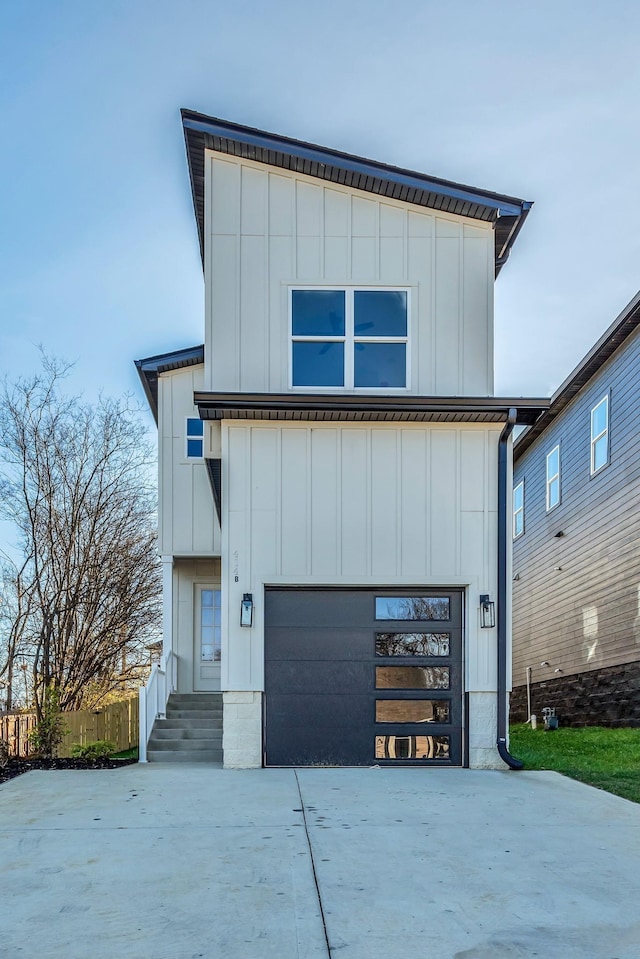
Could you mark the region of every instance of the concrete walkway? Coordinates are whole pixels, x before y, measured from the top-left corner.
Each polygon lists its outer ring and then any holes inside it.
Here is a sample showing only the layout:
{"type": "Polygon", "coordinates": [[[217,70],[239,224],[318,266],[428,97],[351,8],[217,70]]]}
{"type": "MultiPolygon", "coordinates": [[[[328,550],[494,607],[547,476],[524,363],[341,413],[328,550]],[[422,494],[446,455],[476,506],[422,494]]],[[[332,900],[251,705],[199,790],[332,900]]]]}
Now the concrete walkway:
{"type": "Polygon", "coordinates": [[[229,771],[204,766],[144,765],[113,771],[29,773],[0,787],[0,956],[48,959],[360,959],[640,959],[640,806],[548,773],[506,773],[445,769],[328,769],[229,771]]]}

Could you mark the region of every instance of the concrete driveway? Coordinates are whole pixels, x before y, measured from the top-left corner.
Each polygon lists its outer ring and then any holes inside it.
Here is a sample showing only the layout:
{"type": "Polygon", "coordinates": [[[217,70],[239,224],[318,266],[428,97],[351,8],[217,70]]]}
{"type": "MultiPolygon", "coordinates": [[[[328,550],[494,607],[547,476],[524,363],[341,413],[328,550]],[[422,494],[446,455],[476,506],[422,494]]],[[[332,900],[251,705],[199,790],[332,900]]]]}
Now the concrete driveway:
{"type": "Polygon", "coordinates": [[[31,772],[0,787],[0,956],[46,959],[328,959],[498,959],[514,957],[557,959],[640,959],[640,806],[551,774],[396,768],[227,771],[203,766],[145,765],[95,772],[31,772]]]}

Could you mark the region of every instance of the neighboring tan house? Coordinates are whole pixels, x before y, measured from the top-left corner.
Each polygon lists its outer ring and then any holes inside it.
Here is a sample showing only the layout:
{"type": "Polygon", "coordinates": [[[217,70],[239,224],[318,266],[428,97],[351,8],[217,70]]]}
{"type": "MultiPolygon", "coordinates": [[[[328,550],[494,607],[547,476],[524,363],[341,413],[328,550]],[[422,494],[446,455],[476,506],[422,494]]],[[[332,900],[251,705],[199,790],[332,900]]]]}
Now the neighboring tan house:
{"type": "Polygon", "coordinates": [[[514,597],[512,719],[528,719],[527,676],[530,682],[531,711],[539,717],[544,706],[556,709],[561,725],[640,725],[640,329],[640,292],[628,305],[552,397],[548,411],[517,440],[514,449],[513,553],[514,597]]]}
{"type": "Polygon", "coordinates": [[[164,657],[143,697],[142,751],[149,735],[151,759],[220,756],[194,730],[205,725],[206,708],[222,714],[225,766],[423,764],[499,767],[508,762],[506,716],[510,637],[509,519],[511,432],[516,423],[532,424],[548,401],[493,397],[493,285],[531,206],[525,202],[185,111],[182,120],[205,277],[204,346],[137,361],[140,375],[159,427],[160,545],[164,570],[164,657]]]}

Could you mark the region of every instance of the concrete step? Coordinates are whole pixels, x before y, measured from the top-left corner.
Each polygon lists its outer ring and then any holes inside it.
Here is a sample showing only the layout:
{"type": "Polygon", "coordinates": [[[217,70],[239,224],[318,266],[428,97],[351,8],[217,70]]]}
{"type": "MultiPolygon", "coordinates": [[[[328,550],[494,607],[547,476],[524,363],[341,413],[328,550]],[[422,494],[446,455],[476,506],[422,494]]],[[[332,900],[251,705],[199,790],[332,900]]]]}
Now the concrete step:
{"type": "Polygon", "coordinates": [[[209,708],[217,706],[222,707],[222,693],[188,693],[184,694],[172,693],[169,698],[169,703],[187,707],[192,705],[201,708],[209,708]]]}
{"type": "Polygon", "coordinates": [[[153,750],[174,750],[183,748],[186,750],[207,750],[216,747],[222,740],[214,739],[188,739],[181,737],[154,739],[154,733],[150,740],[153,750]]]}
{"type": "Polygon", "coordinates": [[[166,719],[183,719],[194,720],[207,718],[222,721],[223,714],[221,710],[193,709],[184,709],[167,706],[166,713],[166,719]]]}
{"type": "Polygon", "coordinates": [[[148,749],[147,754],[147,758],[149,762],[163,763],[205,763],[222,764],[223,756],[221,749],[198,750],[194,749],[166,750],[148,749]]]}
{"type": "Polygon", "coordinates": [[[212,740],[222,740],[222,729],[218,729],[213,727],[188,726],[181,728],[167,727],[160,721],[155,724],[149,741],[158,740],[183,740],[200,739],[209,741],[212,740]]]}
{"type": "Polygon", "coordinates": [[[156,728],[175,729],[193,728],[214,729],[222,729],[222,718],[212,717],[208,715],[202,717],[171,717],[164,719],[156,719],[155,724],[156,728]]]}

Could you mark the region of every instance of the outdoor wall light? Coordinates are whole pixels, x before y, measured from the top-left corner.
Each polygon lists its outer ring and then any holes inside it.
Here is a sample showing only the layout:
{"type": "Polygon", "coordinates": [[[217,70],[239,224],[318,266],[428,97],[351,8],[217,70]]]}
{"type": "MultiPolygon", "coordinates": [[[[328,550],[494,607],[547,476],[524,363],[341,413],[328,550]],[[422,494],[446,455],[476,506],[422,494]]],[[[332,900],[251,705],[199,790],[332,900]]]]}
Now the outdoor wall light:
{"type": "Polygon", "coordinates": [[[480,598],[481,628],[491,628],[495,627],[495,603],[490,600],[490,596],[487,594],[481,594],[480,598]]]}
{"type": "Polygon", "coordinates": [[[253,611],[253,599],[251,593],[244,593],[241,605],[240,626],[245,627],[252,627],[253,611]]]}

